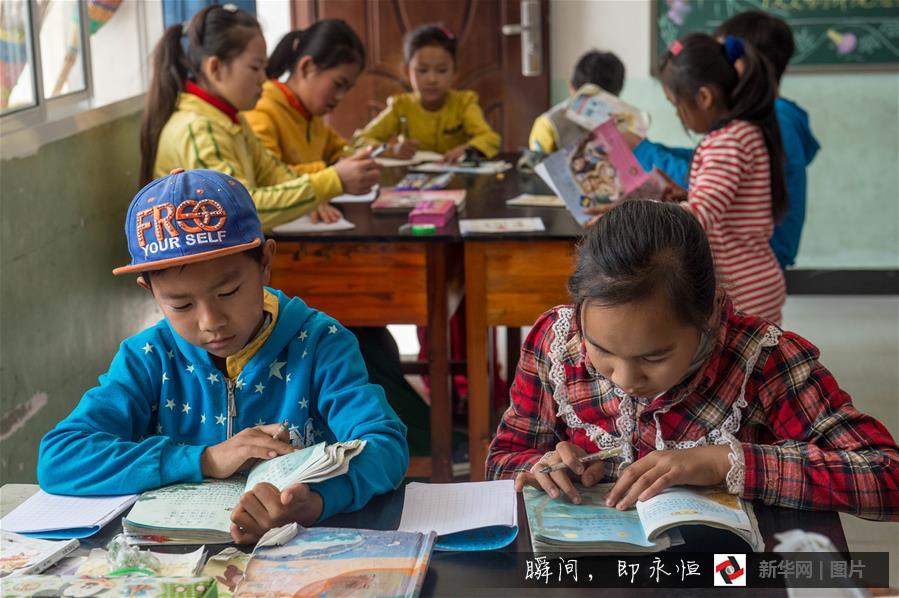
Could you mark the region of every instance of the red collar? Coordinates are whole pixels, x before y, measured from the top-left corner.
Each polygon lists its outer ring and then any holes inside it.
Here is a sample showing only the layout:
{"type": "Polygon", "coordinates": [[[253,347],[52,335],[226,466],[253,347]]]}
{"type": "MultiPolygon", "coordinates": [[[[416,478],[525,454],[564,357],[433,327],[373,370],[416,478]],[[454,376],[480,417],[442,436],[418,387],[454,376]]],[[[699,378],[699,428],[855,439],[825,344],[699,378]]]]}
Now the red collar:
{"type": "Polygon", "coordinates": [[[307,121],[311,119],[311,115],[302,104],[299,99],[286,85],[279,81],[273,79],[272,81],[284,94],[289,104],[303,116],[307,121]]]}
{"type": "Polygon", "coordinates": [[[184,92],[194,95],[205,101],[227,115],[234,124],[239,124],[237,117],[238,110],[235,107],[225,100],[209,93],[192,81],[188,80],[185,85],[184,92]]]}

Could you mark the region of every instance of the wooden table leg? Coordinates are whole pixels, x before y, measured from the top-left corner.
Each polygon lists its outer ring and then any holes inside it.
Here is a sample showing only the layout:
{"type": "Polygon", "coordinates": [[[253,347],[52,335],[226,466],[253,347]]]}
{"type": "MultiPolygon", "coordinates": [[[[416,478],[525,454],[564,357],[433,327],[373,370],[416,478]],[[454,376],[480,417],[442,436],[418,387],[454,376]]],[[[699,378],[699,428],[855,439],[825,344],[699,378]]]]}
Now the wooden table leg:
{"type": "Polygon", "coordinates": [[[482,245],[478,243],[466,243],[464,248],[465,258],[465,286],[467,350],[467,364],[469,403],[468,425],[470,465],[470,480],[475,481],[484,480],[487,451],[491,437],[490,422],[490,400],[487,346],[488,342],[485,266],[485,256],[482,245]]]}
{"type": "Polygon", "coordinates": [[[444,483],[452,481],[452,439],[451,382],[449,363],[449,323],[447,281],[448,271],[446,245],[441,243],[428,243],[427,249],[428,326],[429,334],[429,367],[431,402],[430,408],[431,452],[432,463],[431,482],[444,483]]]}

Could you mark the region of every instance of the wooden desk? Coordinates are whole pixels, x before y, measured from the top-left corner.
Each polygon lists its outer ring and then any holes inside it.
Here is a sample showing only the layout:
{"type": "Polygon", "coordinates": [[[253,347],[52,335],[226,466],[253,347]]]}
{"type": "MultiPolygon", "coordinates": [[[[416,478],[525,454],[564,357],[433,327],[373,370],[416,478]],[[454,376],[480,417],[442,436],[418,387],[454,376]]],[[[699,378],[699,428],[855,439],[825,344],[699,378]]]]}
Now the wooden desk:
{"type": "MultiPolygon", "coordinates": [[[[420,237],[398,231],[407,221],[407,214],[373,214],[369,204],[342,204],[340,208],[356,229],[333,233],[274,235],[279,246],[273,267],[272,285],[333,316],[346,326],[378,326],[407,323],[430,327],[430,351],[432,456],[430,464],[413,461],[408,475],[430,476],[434,482],[451,480],[451,405],[448,319],[462,299],[463,273],[468,315],[469,437],[472,479],[483,479],[486,449],[492,435],[487,363],[487,326],[528,326],[545,310],[568,299],[565,286],[570,270],[574,243],[583,231],[563,208],[507,208],[504,201],[523,192],[548,193],[536,176],[523,176],[511,170],[500,179],[492,176],[457,175],[448,187],[467,189],[466,200],[458,218],[541,217],[548,230],[538,233],[461,237],[457,218],[435,236],[420,237]]],[[[386,169],[382,178],[386,186],[400,179],[404,169],[386,169]]]]}
{"type": "MultiPolygon", "coordinates": [[[[485,552],[433,552],[421,596],[494,596],[504,588],[509,596],[536,590],[537,585],[527,585],[524,578],[525,560],[533,558],[526,514],[522,499],[519,495],[518,508],[519,535],[512,544],[501,550],[485,552]]],[[[769,507],[757,502],[755,508],[760,530],[766,542],[766,551],[770,551],[776,543],[775,533],[797,528],[819,533],[829,538],[840,552],[848,554],[848,547],[838,514],[834,512],[815,512],[769,507]]],[[[388,530],[396,529],[401,518],[404,496],[404,487],[396,491],[376,497],[360,511],[337,515],[323,522],[323,526],[388,530]]],[[[701,526],[681,527],[686,544],[672,549],[676,552],[698,552],[707,553],[748,552],[746,545],[729,533],[701,526]]],[[[37,490],[37,485],[7,485],[0,488],[0,502],[4,515],[37,490]]],[[[103,548],[121,529],[121,518],[116,518],[97,534],[82,541],[81,550],[85,555],[90,548],[103,548]]],[[[197,546],[152,546],[153,551],[183,553],[194,551],[197,546]]],[[[633,590],[604,590],[602,595],[627,596],[633,594],[633,590]]],[[[653,595],[671,596],[671,590],[643,590],[653,595]]],[[[764,596],[785,596],[785,591],[765,589],[764,596]]],[[[596,588],[586,587],[573,591],[595,596],[596,588]]],[[[226,546],[219,545],[207,547],[211,556],[226,546]]],[[[683,590],[680,595],[697,595],[702,590],[683,590]]],[[[241,550],[249,551],[249,547],[241,546],[241,550]]]]}
{"type": "Polygon", "coordinates": [[[347,218],[356,224],[355,230],[327,234],[275,235],[278,247],[272,270],[272,285],[288,294],[301,297],[307,304],[328,314],[347,326],[381,326],[389,324],[414,324],[430,328],[430,347],[428,372],[431,382],[431,458],[412,458],[408,475],[446,482],[452,479],[452,439],[448,319],[461,299],[461,246],[454,236],[416,237],[398,234],[398,228],[408,220],[404,215],[373,215],[368,203],[341,205],[347,218]]]}
{"type": "MultiPolygon", "coordinates": [[[[464,257],[469,405],[469,448],[472,480],[483,480],[488,446],[496,430],[490,394],[490,376],[493,370],[489,363],[489,328],[497,326],[516,328],[532,325],[541,314],[555,305],[568,303],[567,281],[573,269],[576,243],[584,231],[564,208],[507,207],[505,201],[523,192],[543,194],[550,192],[537,177],[510,173],[502,182],[484,178],[482,184],[487,188],[478,193],[478,201],[468,205],[466,218],[512,217],[541,217],[546,228],[545,232],[516,235],[486,235],[465,237],[464,257]]],[[[519,335],[509,335],[509,353],[517,356],[519,335]]],[[[509,369],[511,379],[514,375],[514,361],[509,369]]]]}

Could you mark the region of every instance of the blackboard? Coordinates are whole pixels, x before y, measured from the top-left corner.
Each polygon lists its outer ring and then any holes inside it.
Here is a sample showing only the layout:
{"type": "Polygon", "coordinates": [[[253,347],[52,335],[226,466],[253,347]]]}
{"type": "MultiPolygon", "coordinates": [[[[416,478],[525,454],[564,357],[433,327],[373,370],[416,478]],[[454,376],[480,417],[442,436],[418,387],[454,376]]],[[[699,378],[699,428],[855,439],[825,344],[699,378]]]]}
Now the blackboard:
{"type": "Polygon", "coordinates": [[[686,33],[697,31],[712,32],[716,26],[735,14],[748,10],[762,10],[786,20],[793,30],[796,52],[790,65],[791,70],[837,70],[860,69],[899,70],[899,0],[654,0],[652,10],[653,72],[657,71],[658,58],[671,42],[686,33]]]}

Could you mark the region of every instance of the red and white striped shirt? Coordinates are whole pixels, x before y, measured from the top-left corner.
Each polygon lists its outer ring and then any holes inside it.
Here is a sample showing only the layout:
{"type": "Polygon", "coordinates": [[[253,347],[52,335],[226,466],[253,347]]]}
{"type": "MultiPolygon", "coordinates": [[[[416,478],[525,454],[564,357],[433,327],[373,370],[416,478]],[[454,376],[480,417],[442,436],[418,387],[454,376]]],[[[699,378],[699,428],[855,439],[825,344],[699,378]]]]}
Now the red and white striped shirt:
{"type": "Polygon", "coordinates": [[[782,308],[786,298],[786,289],[783,273],[769,244],[773,228],[770,161],[762,132],[756,125],[743,121],[734,121],[707,135],[698,145],[691,165],[688,201],[682,204],[695,215],[707,233],[720,282],[726,289],[738,309],[749,314],[757,315],[779,325],[782,318],[782,308]]]}

